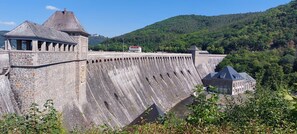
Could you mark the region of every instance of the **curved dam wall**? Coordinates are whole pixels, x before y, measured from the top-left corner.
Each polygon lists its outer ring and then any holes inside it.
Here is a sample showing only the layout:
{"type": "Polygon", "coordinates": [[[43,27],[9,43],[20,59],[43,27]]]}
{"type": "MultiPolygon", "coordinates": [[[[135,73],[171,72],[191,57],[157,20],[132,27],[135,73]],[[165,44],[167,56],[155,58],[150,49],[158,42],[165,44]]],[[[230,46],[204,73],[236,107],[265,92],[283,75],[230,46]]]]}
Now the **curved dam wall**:
{"type": "Polygon", "coordinates": [[[14,98],[14,94],[13,93],[10,86],[10,83],[7,76],[3,75],[0,75],[0,119],[1,117],[1,116],[10,113],[18,113],[18,108],[16,104],[16,102],[14,98]]]}
{"type": "Polygon", "coordinates": [[[9,62],[9,56],[7,52],[1,51],[0,54],[0,119],[1,117],[1,116],[10,113],[18,113],[18,108],[14,97],[14,93],[12,92],[10,82],[7,75],[10,69],[9,62]]]}
{"type": "Polygon", "coordinates": [[[148,53],[124,53],[102,52],[89,52],[86,60],[76,60],[77,54],[70,52],[65,52],[61,53],[55,52],[51,53],[43,52],[22,52],[12,51],[9,53],[4,53],[0,59],[1,63],[8,64],[0,66],[2,71],[0,76],[0,115],[2,114],[21,111],[20,113],[26,112],[30,105],[34,102],[42,106],[48,99],[52,99],[57,110],[63,113],[63,117],[66,127],[70,129],[77,126],[100,125],[105,124],[114,128],[121,128],[134,122],[137,117],[145,112],[148,108],[155,107],[158,111],[167,112],[178,103],[191,95],[196,84],[202,84],[201,77],[211,69],[208,65],[215,67],[220,61],[215,57],[203,57],[199,56],[198,59],[203,58],[201,64],[206,66],[195,66],[191,54],[148,53]],[[8,76],[5,75],[9,72],[8,76]]]}
{"type": "Polygon", "coordinates": [[[106,124],[113,127],[123,127],[129,124],[154,103],[161,111],[165,112],[171,109],[176,104],[182,100],[190,96],[193,91],[195,85],[202,83],[200,78],[194,66],[192,59],[191,54],[179,54],[137,53],[89,53],[87,64],[87,89],[86,93],[87,97],[87,103],[83,106],[86,119],[96,124],[106,124]]]}

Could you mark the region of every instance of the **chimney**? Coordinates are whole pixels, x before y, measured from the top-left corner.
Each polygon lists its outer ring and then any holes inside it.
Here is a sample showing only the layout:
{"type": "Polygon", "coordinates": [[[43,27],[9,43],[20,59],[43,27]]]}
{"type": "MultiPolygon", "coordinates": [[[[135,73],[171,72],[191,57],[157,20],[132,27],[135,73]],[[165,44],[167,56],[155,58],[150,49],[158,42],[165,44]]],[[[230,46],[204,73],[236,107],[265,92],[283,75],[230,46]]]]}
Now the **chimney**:
{"type": "Polygon", "coordinates": [[[67,13],[66,12],[66,8],[64,8],[63,14],[67,13]]]}

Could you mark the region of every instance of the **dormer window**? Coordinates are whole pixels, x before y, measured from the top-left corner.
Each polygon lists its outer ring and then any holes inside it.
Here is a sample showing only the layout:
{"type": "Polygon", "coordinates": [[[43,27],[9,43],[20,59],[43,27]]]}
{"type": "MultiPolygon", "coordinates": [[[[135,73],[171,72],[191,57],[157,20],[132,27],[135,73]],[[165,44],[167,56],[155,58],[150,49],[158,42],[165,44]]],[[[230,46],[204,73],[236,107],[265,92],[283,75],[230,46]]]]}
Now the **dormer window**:
{"type": "Polygon", "coordinates": [[[224,74],[219,75],[219,78],[223,79],[224,77],[225,79],[226,73],[222,73],[224,74]]]}

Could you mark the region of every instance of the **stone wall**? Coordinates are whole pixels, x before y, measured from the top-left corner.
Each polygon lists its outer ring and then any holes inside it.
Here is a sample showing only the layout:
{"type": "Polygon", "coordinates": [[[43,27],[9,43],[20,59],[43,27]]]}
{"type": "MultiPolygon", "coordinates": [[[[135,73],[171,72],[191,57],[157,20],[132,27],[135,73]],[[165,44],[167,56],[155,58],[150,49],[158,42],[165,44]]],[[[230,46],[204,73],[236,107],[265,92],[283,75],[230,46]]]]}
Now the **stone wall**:
{"type": "Polygon", "coordinates": [[[217,88],[217,92],[220,93],[224,94],[228,94],[232,95],[233,82],[232,80],[220,79],[202,79],[202,81],[205,87],[206,86],[210,86],[210,85],[215,87],[217,88]]]}
{"type": "Polygon", "coordinates": [[[193,91],[195,85],[202,83],[200,78],[193,64],[192,59],[190,54],[143,53],[139,54],[131,53],[89,53],[88,58],[87,89],[86,93],[88,102],[83,105],[83,112],[88,121],[90,121],[96,124],[106,124],[113,127],[123,127],[129,124],[149,107],[153,104],[156,104],[163,112],[167,111],[180,101],[190,96],[193,91]]]}
{"type": "Polygon", "coordinates": [[[10,55],[11,66],[22,66],[26,67],[26,66],[30,67],[35,66],[42,66],[50,64],[54,64],[63,62],[67,62],[72,61],[77,59],[77,54],[74,52],[40,52],[22,51],[10,51],[9,55],[10,55]]]}
{"type": "Polygon", "coordinates": [[[74,101],[75,103],[78,95],[76,92],[77,74],[76,70],[78,62],[70,62],[68,63],[58,64],[41,67],[35,68],[26,68],[14,67],[11,69],[10,76],[11,86],[13,90],[16,95],[17,102],[20,109],[23,112],[28,109],[29,106],[34,102],[42,106],[46,101],[46,100],[50,99],[54,100],[55,106],[59,111],[63,111],[63,109],[69,105],[73,106],[74,101]]]}

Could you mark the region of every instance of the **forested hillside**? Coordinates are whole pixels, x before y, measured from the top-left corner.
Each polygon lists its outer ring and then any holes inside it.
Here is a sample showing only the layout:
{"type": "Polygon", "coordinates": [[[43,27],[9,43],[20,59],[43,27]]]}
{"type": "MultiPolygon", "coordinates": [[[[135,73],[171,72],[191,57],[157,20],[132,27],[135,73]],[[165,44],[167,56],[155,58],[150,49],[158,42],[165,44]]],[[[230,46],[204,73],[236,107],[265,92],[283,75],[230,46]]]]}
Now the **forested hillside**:
{"type": "Polygon", "coordinates": [[[91,47],[95,45],[99,44],[108,39],[108,38],[101,35],[96,35],[98,36],[89,36],[89,46],[91,47]]]}
{"type": "MultiPolygon", "coordinates": [[[[120,45],[120,50],[122,50],[122,45],[123,43],[128,46],[131,45],[139,45],[143,46],[145,51],[167,51],[168,48],[164,48],[165,44],[174,40],[178,43],[178,39],[179,39],[184,35],[192,33],[198,31],[205,31],[203,30],[215,31],[221,28],[232,25],[234,23],[244,21],[251,21],[262,13],[247,13],[245,14],[239,14],[227,15],[208,17],[210,16],[190,15],[184,15],[173,17],[157,23],[150,25],[146,27],[118,37],[112,38],[102,44],[108,44],[110,49],[114,49],[117,50],[117,45],[120,45]]],[[[180,48],[186,49],[184,48],[188,46],[186,46],[183,44],[178,44],[180,48]]],[[[170,46],[173,50],[174,45],[170,46]]]]}
{"type": "Polygon", "coordinates": [[[282,46],[295,44],[297,32],[296,28],[297,26],[297,5],[295,1],[292,1],[291,3],[270,9],[264,12],[215,16],[210,16],[186,15],[174,17],[151,25],[146,27],[118,37],[112,38],[104,42],[99,49],[110,50],[122,50],[123,44],[125,48],[130,45],[138,45],[143,46],[145,51],[159,51],[180,52],[184,52],[191,45],[195,45],[202,49],[206,50],[206,49],[213,53],[229,53],[241,49],[246,49],[254,51],[272,48],[277,48],[282,46]]]}

